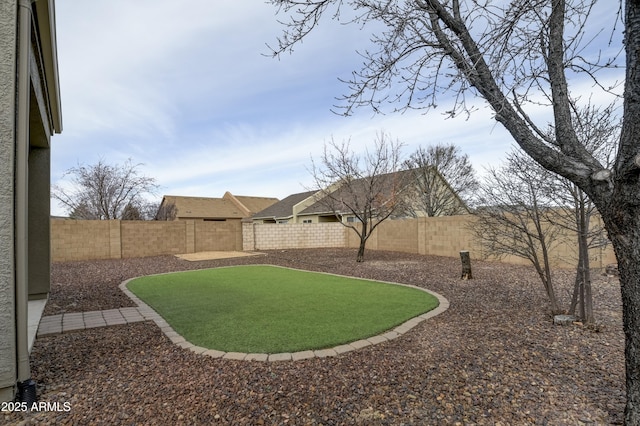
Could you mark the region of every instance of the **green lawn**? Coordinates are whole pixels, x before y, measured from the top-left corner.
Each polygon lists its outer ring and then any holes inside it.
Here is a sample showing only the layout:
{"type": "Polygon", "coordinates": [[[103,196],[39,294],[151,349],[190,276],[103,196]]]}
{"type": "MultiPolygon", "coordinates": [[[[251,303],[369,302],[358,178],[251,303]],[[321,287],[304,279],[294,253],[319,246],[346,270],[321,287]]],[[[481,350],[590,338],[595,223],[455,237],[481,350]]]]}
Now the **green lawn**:
{"type": "Polygon", "coordinates": [[[379,334],[438,306],[437,298],[425,292],[413,288],[378,282],[269,266],[237,266],[142,277],[129,282],[128,288],[154,309],[180,334],[195,345],[228,352],[275,353],[327,348],[379,334]]]}

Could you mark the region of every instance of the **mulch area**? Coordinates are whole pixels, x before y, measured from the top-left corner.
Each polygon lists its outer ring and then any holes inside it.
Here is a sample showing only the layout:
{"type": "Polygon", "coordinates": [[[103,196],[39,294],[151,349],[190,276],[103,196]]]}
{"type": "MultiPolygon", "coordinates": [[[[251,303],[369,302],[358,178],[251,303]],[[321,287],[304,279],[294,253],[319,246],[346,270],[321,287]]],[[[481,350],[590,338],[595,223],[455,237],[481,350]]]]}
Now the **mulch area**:
{"type": "MultiPolygon", "coordinates": [[[[190,425],[230,424],[239,425],[432,425],[621,424],[624,405],[624,341],[618,280],[594,273],[593,286],[597,331],[579,325],[553,326],[540,281],[532,268],[477,261],[473,262],[474,280],[460,281],[460,259],[367,251],[364,264],[355,263],[355,251],[343,249],[308,250],[271,251],[262,256],[189,263],[171,256],[131,259],[59,263],[53,265],[52,293],[44,315],[133,306],[117,287],[124,279],[147,274],[239,264],[264,263],[419,285],[444,295],[452,305],[445,313],[424,322],[398,339],[335,357],[294,362],[261,363],[216,359],[194,354],[171,343],[153,323],[147,322],[38,337],[31,357],[33,377],[38,383],[41,402],[69,402],[71,411],[1,414],[0,422],[29,424],[190,425]]],[[[573,277],[573,271],[557,271],[558,292],[567,304],[573,277]]]]}

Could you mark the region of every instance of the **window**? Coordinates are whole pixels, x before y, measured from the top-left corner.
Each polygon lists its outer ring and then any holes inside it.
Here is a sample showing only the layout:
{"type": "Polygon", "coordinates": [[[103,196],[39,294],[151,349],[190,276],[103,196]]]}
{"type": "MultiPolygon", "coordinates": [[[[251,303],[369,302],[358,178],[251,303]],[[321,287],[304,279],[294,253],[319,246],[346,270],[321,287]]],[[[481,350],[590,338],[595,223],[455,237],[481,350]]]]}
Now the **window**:
{"type": "Polygon", "coordinates": [[[350,216],[348,217],[347,218],[347,222],[350,223],[357,223],[362,221],[358,218],[354,216],[350,216]]]}
{"type": "Polygon", "coordinates": [[[302,223],[305,224],[309,224],[313,223],[312,219],[304,219],[302,223]]]}

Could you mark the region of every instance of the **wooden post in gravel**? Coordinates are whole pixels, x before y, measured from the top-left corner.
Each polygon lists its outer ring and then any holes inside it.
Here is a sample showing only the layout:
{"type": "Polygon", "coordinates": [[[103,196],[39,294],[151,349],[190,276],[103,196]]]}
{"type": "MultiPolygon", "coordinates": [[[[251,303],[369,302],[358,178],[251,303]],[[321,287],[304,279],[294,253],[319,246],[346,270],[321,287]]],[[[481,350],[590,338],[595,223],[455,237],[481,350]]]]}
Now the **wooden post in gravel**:
{"type": "Polygon", "coordinates": [[[470,255],[469,251],[460,251],[460,255],[462,264],[462,270],[461,279],[463,280],[467,280],[472,279],[472,273],[471,266],[470,255]]]}

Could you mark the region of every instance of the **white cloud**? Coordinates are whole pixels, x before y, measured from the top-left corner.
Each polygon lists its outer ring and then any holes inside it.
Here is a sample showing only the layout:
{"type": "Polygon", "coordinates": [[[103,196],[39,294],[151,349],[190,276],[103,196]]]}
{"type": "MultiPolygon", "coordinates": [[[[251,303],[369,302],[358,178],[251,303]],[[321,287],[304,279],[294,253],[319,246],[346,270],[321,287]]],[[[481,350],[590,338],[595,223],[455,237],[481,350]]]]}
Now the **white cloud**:
{"type": "Polygon", "coordinates": [[[63,108],[64,132],[52,140],[52,177],[55,182],[63,172],[79,163],[92,164],[101,158],[108,162],[123,162],[128,158],[145,165],[141,171],[159,180],[164,194],[220,196],[227,190],[242,195],[284,196],[301,190],[311,181],[305,167],[309,165],[311,156],[318,157],[326,140],[351,138],[354,149],[373,142],[377,132],[384,131],[405,143],[407,155],[419,145],[454,142],[469,154],[476,168],[498,162],[513,142],[509,134],[492,120],[490,111],[484,107],[469,117],[444,120],[438,109],[424,116],[418,112],[374,116],[365,109],[348,118],[333,115],[329,110],[347,87],[337,81],[360,67],[360,58],[354,53],[368,44],[368,32],[326,20],[293,54],[277,59],[265,57],[268,43],[273,45],[283,29],[276,21],[275,7],[261,2],[193,0],[185,3],[173,0],[57,0],[58,47],[63,108]]]}

